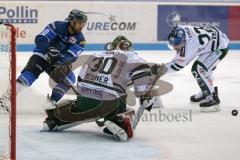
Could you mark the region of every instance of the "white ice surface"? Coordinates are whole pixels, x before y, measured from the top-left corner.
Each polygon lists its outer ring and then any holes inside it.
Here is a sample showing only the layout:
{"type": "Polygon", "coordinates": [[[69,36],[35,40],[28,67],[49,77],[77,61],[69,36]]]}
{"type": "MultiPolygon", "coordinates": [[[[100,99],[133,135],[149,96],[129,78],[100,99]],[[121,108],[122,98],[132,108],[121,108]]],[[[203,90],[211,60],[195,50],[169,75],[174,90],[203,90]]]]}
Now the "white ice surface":
{"type": "MultiPolygon", "coordinates": [[[[214,73],[215,83],[219,88],[219,96],[221,100],[221,105],[222,111],[217,113],[201,113],[198,107],[189,103],[189,97],[193,94],[199,91],[197,84],[191,73],[191,64],[177,73],[161,78],[173,84],[174,88],[170,93],[161,97],[164,107],[161,112],[167,114],[185,114],[190,116],[190,109],[192,110],[191,119],[185,122],[170,121],[141,121],[135,132],[135,137],[126,143],[120,143],[102,133],[102,129],[97,127],[94,123],[85,124],[68,130],[63,132],[53,133],[46,133],[40,132],[42,126],[42,122],[45,117],[42,106],[46,96],[50,91],[46,74],[41,75],[31,88],[18,95],[17,137],[17,160],[101,160],[130,160],[134,159],[139,160],[237,160],[240,156],[240,115],[235,117],[231,115],[231,110],[236,109],[240,112],[240,51],[230,51],[226,58],[221,62],[214,73]]],[[[149,62],[167,62],[175,55],[167,51],[142,51],[138,53],[149,62]]],[[[31,53],[23,53],[19,52],[17,57],[18,73],[24,67],[31,53]]],[[[152,111],[158,115],[159,109],[152,111]]]]}

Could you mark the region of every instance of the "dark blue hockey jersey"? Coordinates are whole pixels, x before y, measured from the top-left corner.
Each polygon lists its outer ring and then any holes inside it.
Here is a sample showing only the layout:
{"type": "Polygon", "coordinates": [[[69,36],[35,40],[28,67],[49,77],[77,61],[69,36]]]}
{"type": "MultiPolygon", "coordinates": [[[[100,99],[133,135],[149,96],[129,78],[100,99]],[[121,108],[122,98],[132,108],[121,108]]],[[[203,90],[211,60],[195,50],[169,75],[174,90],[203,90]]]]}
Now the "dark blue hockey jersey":
{"type": "Polygon", "coordinates": [[[79,55],[83,50],[85,43],[85,39],[82,33],[82,32],[78,34],[74,35],[70,35],[68,32],[68,25],[69,25],[67,21],[55,21],[47,26],[41,33],[36,36],[35,41],[36,46],[33,51],[34,52],[40,54],[38,53],[45,55],[47,52],[49,47],[55,47],[60,50],[61,53],[63,58],[59,61],[62,62],[66,61],[70,59],[74,61],[76,60],[79,55]]]}

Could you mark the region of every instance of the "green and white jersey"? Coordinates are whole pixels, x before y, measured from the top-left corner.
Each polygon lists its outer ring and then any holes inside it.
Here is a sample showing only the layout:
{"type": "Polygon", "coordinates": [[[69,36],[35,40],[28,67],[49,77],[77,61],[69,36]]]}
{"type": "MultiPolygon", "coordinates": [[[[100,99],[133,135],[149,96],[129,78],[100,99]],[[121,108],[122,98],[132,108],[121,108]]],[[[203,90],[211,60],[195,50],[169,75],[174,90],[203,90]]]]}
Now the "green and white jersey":
{"type": "Polygon", "coordinates": [[[166,64],[166,66],[168,69],[167,73],[173,72],[177,71],[181,69],[191,62],[192,60],[201,55],[206,54],[210,54],[214,51],[218,49],[223,49],[228,47],[229,41],[229,40],[225,34],[221,32],[218,28],[212,27],[211,26],[207,27],[186,26],[178,26],[181,27],[185,31],[186,39],[186,43],[185,45],[180,52],[176,53],[176,55],[172,61],[166,64]]]}
{"type": "Polygon", "coordinates": [[[120,97],[126,95],[127,86],[129,83],[133,83],[136,95],[137,94],[145,93],[149,88],[149,85],[153,82],[154,76],[152,76],[151,69],[149,65],[141,58],[134,52],[128,51],[115,50],[113,51],[106,51],[95,53],[88,58],[85,64],[81,69],[78,78],[78,89],[80,93],[84,96],[102,100],[112,100],[120,97]]]}

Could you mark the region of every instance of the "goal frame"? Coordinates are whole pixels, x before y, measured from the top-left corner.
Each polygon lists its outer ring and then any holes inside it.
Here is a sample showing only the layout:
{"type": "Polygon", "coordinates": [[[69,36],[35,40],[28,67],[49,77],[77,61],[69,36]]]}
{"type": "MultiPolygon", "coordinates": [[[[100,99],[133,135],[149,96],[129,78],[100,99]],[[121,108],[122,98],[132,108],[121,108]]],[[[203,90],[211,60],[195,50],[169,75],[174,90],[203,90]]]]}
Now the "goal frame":
{"type": "Polygon", "coordinates": [[[4,25],[8,27],[9,27],[11,33],[10,38],[10,60],[10,70],[9,68],[10,73],[9,78],[10,76],[10,83],[11,87],[10,96],[10,106],[9,121],[9,137],[10,143],[9,141],[10,147],[9,146],[10,154],[10,159],[12,160],[16,160],[16,32],[15,27],[11,24],[1,24],[1,22],[0,21],[0,25],[4,25]]]}

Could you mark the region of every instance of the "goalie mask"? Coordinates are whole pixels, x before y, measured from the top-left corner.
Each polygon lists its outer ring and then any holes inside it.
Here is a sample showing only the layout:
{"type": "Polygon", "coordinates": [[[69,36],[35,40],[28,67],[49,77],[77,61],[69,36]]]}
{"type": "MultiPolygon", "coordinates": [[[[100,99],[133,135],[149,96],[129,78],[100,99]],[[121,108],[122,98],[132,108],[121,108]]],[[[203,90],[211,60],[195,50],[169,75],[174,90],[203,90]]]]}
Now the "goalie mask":
{"type": "Polygon", "coordinates": [[[131,41],[130,41],[124,36],[120,35],[116,37],[113,41],[114,42],[109,42],[105,45],[104,49],[108,51],[118,49],[125,51],[133,50],[131,41]]]}

